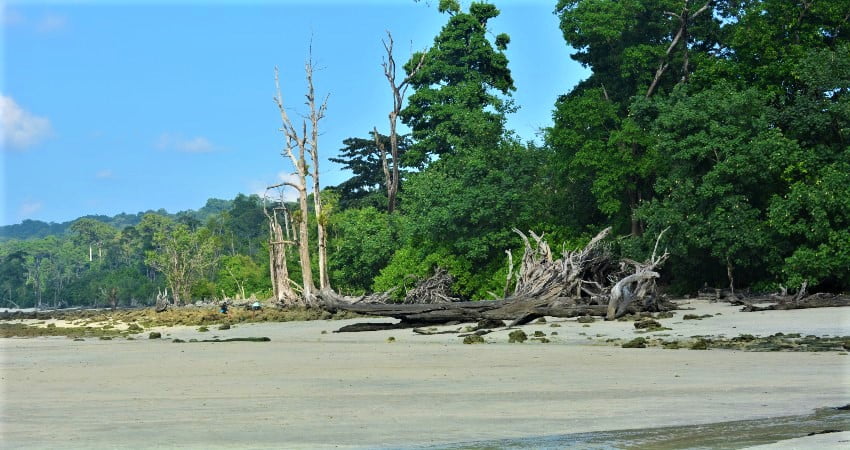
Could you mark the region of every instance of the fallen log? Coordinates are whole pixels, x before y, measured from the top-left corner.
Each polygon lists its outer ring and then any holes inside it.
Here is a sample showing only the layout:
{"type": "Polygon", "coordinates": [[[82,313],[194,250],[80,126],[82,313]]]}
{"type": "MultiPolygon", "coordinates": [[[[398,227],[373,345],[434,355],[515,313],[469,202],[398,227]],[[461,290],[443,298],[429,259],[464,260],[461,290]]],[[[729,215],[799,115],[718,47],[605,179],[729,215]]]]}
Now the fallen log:
{"type": "Polygon", "coordinates": [[[826,293],[818,293],[802,298],[793,297],[785,298],[779,298],[775,297],[770,299],[778,303],[762,307],[749,303],[740,310],[744,312],[752,312],[772,310],[786,310],[831,307],[841,307],[850,306],[850,297],[826,293]]]}
{"type": "Polygon", "coordinates": [[[544,316],[571,317],[586,315],[604,316],[608,308],[603,305],[577,305],[572,298],[557,298],[552,300],[525,298],[521,297],[501,300],[423,304],[357,303],[340,302],[330,292],[320,292],[318,296],[326,309],[331,312],[346,311],[373,316],[392,317],[408,323],[431,324],[443,324],[449,322],[477,322],[483,319],[489,319],[513,321],[522,316],[534,316],[531,320],[544,316]]]}
{"type": "MultiPolygon", "coordinates": [[[[529,231],[530,238],[518,230],[514,230],[523,240],[525,250],[518,273],[514,293],[501,300],[463,301],[453,296],[451,288],[452,277],[439,267],[433,276],[420,282],[407,296],[405,303],[385,303],[390,296],[383,294],[353,298],[339,295],[327,289],[315,294],[316,303],[331,312],[346,311],[364,315],[398,318],[402,326],[476,322],[483,319],[507,321],[513,326],[525,324],[544,316],[564,317],[599,316],[612,320],[631,312],[650,311],[654,312],[676,308],[672,304],[662,302],[656,286],[657,268],[669,257],[669,253],[657,254],[663,231],[658,236],[651,257],[645,262],[626,260],[614,261],[608,246],[603,242],[611,230],[607,228],[592,239],[582,250],[563,250],[560,258],[554,260],[550,247],[541,236],[529,231]]],[[[506,284],[510,285],[514,275],[511,267],[506,284]]]]}

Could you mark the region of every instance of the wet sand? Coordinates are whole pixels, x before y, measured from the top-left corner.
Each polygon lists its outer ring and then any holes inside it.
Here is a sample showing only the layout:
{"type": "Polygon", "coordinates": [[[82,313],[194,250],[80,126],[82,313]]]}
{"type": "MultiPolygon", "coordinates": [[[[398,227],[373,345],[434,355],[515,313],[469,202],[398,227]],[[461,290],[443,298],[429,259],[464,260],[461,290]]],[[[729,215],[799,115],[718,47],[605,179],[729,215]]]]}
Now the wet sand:
{"type": "MultiPolygon", "coordinates": [[[[552,319],[548,323],[525,326],[526,331],[557,332],[550,343],[507,344],[507,330],[487,335],[488,345],[464,345],[456,335],[420,336],[408,330],[336,334],[335,329],[358,320],[239,325],[230,330],[200,333],[193,327],[162,329],[164,337],[194,338],[268,336],[272,342],[186,343],[146,339],[147,331],[136,340],[74,341],[64,338],[0,339],[2,392],[0,437],[5,448],[250,448],[409,447],[601,431],[711,423],[813,413],[816,408],[850,404],[850,356],[836,352],[809,353],[625,349],[604,344],[604,337],[636,337],[631,322],[597,322],[586,328],[572,320],[552,319]]],[[[694,301],[689,306],[697,308],[660,321],[675,335],[804,333],[820,335],[849,334],[850,308],[744,313],[731,306],[694,301]],[[710,314],[722,314],[699,321],[681,321],[683,313],[710,314]]]]}

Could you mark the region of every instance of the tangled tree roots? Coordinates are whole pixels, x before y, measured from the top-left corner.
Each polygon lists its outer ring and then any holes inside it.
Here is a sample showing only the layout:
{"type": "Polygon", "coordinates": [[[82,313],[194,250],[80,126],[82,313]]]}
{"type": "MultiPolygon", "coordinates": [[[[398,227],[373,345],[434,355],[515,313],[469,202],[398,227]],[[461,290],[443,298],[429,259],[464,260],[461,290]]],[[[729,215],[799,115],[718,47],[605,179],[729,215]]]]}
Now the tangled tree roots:
{"type": "Polygon", "coordinates": [[[460,299],[453,295],[452,286],[455,280],[445,269],[437,267],[434,274],[430,277],[419,282],[416,287],[407,293],[403,303],[408,304],[432,304],[458,302],[460,299]]]}
{"type": "MultiPolygon", "coordinates": [[[[499,301],[460,302],[451,292],[452,277],[444,270],[438,269],[433,276],[421,282],[408,294],[404,304],[386,304],[387,294],[352,299],[324,291],[319,294],[321,304],[330,311],[345,310],[368,315],[394,317],[411,324],[435,324],[453,322],[472,322],[484,319],[509,320],[511,326],[526,323],[543,316],[570,317],[590,315],[603,316],[610,320],[631,312],[664,310],[674,308],[673,304],[661,302],[657,289],[658,268],[666,261],[669,253],[657,254],[658,245],[664,232],[659,235],[652,254],[647,261],[615,260],[603,241],[612,230],[606,228],[591,240],[583,249],[572,251],[565,250],[558,259],[553,258],[552,251],[541,235],[530,232],[530,237],[515,229],[524,242],[524,253],[512,293],[499,301]]],[[[512,269],[508,276],[507,288],[513,280],[512,269]]]]}

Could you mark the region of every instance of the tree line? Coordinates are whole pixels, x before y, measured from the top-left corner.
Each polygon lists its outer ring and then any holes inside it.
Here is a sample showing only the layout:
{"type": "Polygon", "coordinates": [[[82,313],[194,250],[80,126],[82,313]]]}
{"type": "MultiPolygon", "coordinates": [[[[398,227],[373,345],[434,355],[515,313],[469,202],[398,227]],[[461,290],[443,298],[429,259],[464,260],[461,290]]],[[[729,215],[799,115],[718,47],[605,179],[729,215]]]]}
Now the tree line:
{"type": "Polygon", "coordinates": [[[522,142],[506,125],[506,117],[517,109],[511,97],[516,90],[506,52],[511,38],[488,25],[500,13],[495,5],[473,2],[463,9],[457,1],[443,0],[437,5],[447,22],[426,49],[408,56],[397,74],[391,34],[386,37],[383,67],[393,100],[387,107],[389,122],[377,117],[373,129],[343,141],[335,159],[354,174],[339,186],[318,189],[317,127],[325,108],[309,84],[312,129],[284,125],[293,170],[301,171],[299,204],[239,195],[228,209],[194,223],[155,214],[144,216],[138,224],[108,229],[84,219],[74,223],[66,235],[2,243],[0,287],[27,305],[35,301],[90,301],[121,277],[119,298],[145,301],[166,285],[182,300],[244,295],[273,296],[269,274],[275,260],[273,246],[304,248],[278,255],[295,290],[304,290],[305,274],[341,292],[353,294],[394,289],[397,296],[439,267],[451,274],[456,295],[473,300],[499,297],[510,269],[506,250],[522,248],[522,240],[511,229],[532,230],[571,249],[582,246],[602,228],[613,227],[606,245],[625,258],[648,255],[662,229],[670,255],[661,280],[674,293],[692,292],[706,284],[765,291],[808,284],[809,289],[840,291],[850,289],[850,41],[850,1],[720,0],[562,0],[552,3],[566,44],[574,49],[572,58],[591,70],[591,75],[551,104],[553,124],[541,131],[542,142],[522,142]],[[409,135],[397,134],[399,120],[411,130],[409,135]],[[275,222],[281,227],[276,237],[268,227],[275,222]],[[48,256],[64,248],[68,258],[48,256]],[[300,254],[320,255],[320,261],[300,254]]]}

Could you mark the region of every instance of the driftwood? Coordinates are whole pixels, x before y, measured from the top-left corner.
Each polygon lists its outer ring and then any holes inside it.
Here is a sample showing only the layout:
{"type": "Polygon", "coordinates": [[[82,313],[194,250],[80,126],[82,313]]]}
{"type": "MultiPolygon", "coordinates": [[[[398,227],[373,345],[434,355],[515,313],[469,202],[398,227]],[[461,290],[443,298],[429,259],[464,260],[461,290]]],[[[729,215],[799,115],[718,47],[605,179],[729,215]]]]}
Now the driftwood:
{"type": "MultiPolygon", "coordinates": [[[[641,263],[629,260],[616,261],[603,241],[611,231],[607,228],[594,237],[584,248],[572,251],[564,250],[557,260],[543,237],[531,232],[527,235],[515,229],[524,242],[524,254],[517,272],[513,293],[500,300],[484,301],[461,301],[451,293],[452,278],[444,270],[438,269],[433,276],[421,282],[409,292],[403,304],[385,303],[389,296],[385,294],[357,297],[345,297],[328,290],[319,291],[316,302],[331,312],[343,310],[365,315],[398,318],[402,327],[452,323],[476,322],[485,319],[508,321],[510,326],[522,325],[544,316],[564,317],[589,316],[602,316],[611,321],[628,313],[674,309],[674,304],[662,302],[657,291],[656,280],[659,276],[657,270],[668,257],[668,252],[658,255],[658,247],[663,231],[658,237],[652,255],[647,261],[641,263]]],[[[348,329],[373,329],[386,326],[373,324],[348,329]]],[[[511,283],[514,273],[510,269],[507,284],[511,283]]]]}
{"type": "Polygon", "coordinates": [[[155,310],[157,313],[165,311],[168,308],[169,304],[167,290],[166,288],[165,292],[158,292],[157,294],[155,306],[155,310]]]}
{"type": "Polygon", "coordinates": [[[451,289],[455,279],[444,269],[437,267],[434,274],[430,277],[421,281],[411,290],[407,293],[403,303],[408,304],[428,304],[457,302],[461,299],[456,297],[451,289]]]}
{"type": "MultiPolygon", "coordinates": [[[[583,315],[604,315],[607,307],[600,305],[576,305],[572,298],[560,298],[552,300],[521,298],[515,298],[503,300],[421,304],[357,303],[335,303],[328,297],[323,296],[322,300],[325,308],[332,312],[343,310],[365,315],[399,318],[404,322],[422,324],[442,324],[450,322],[476,322],[482,319],[508,320],[513,321],[520,317],[530,317],[529,321],[543,316],[572,317],[583,315]]],[[[318,295],[324,295],[324,291],[318,295]]]]}
{"type": "Polygon", "coordinates": [[[762,297],[757,299],[749,299],[749,301],[741,301],[745,306],[740,310],[744,312],[751,312],[771,310],[785,310],[830,307],[837,307],[850,306],[850,297],[827,293],[819,293],[799,298],[797,296],[788,296],[784,298],[777,296],[762,297]],[[757,306],[753,304],[758,302],[777,302],[767,306],[757,306]]]}

